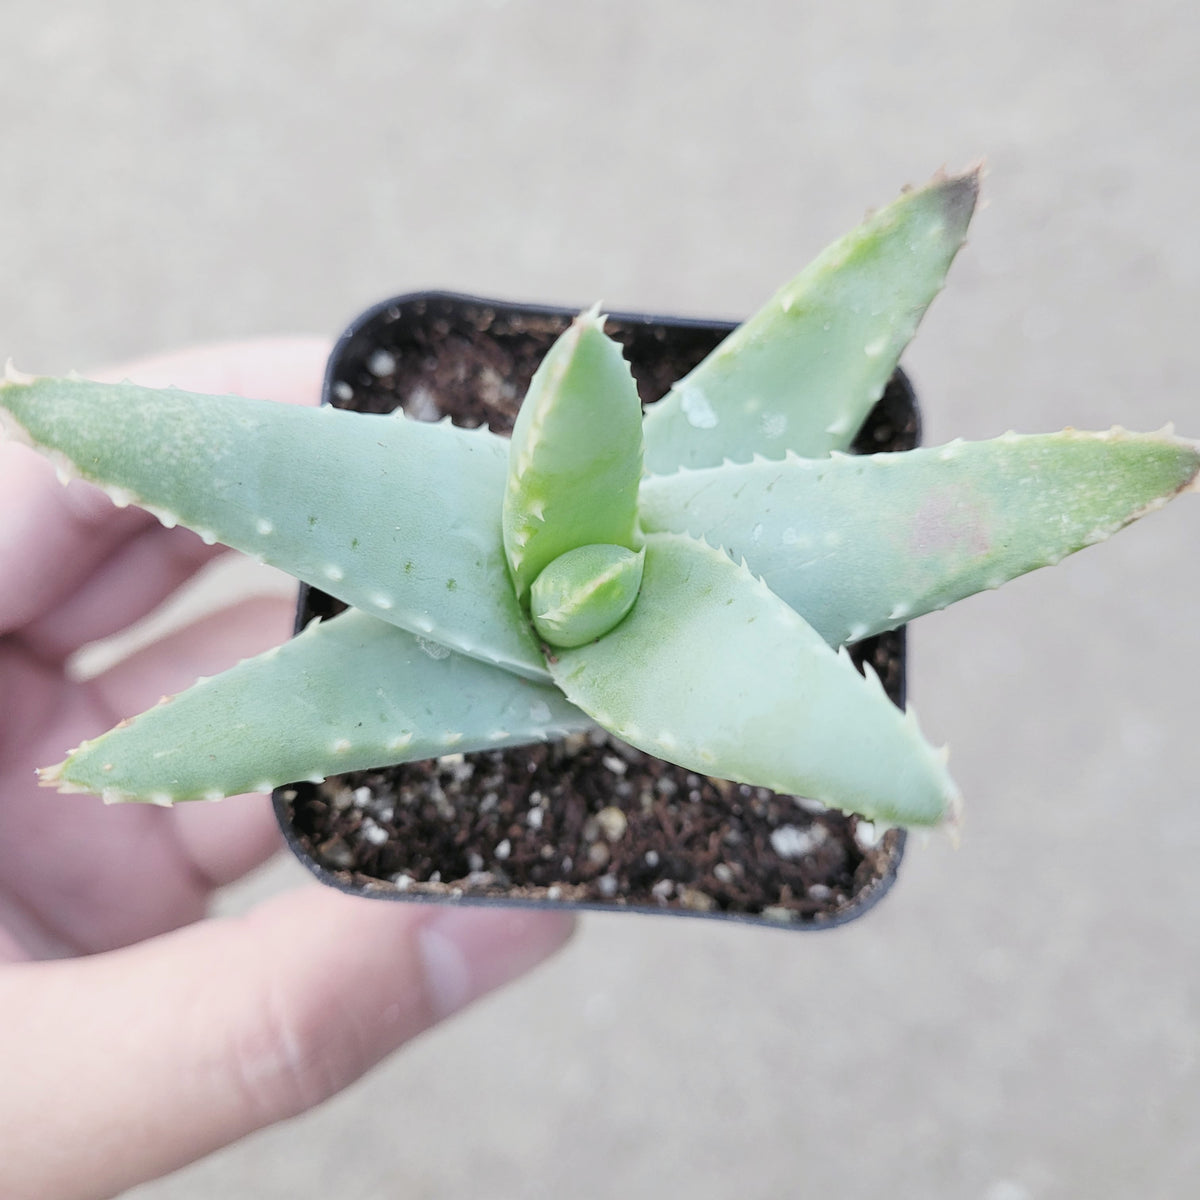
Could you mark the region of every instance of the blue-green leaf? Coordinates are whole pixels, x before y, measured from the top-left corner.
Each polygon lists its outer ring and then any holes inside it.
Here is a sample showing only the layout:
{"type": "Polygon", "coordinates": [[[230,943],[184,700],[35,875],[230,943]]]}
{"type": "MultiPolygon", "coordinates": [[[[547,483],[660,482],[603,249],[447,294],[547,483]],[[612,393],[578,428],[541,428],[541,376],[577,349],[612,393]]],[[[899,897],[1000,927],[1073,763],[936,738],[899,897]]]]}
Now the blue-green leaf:
{"type": "Polygon", "coordinates": [[[977,198],[978,172],[954,178],[941,178],[922,189],[908,192],[823,252],[803,273],[782,288],[761,310],[731,334],[661,401],[648,409],[645,428],[647,469],[654,473],[748,461],[755,454],[781,460],[789,451],[813,458],[847,448],[884,389],[926,309],[939,290],[965,235],[977,198]]]}
{"type": "Polygon", "coordinates": [[[643,750],[704,774],[802,795],[879,820],[912,825],[934,824],[954,814],[958,793],[945,770],[943,757],[921,738],[914,719],[891,704],[876,678],[858,676],[845,653],[838,653],[760,581],[721,552],[683,535],[649,534],[640,598],[624,621],[599,641],[560,653],[549,665],[565,696],[606,729],[643,750]]]}
{"type": "Polygon", "coordinates": [[[375,416],[237,398],[71,380],[37,379],[0,386],[0,407],[29,439],[67,471],[103,486],[118,503],[137,503],[168,524],[181,524],[289,572],[380,619],[535,678],[546,678],[539,650],[513,594],[503,551],[500,522],[508,446],[486,430],[465,430],[393,416],[375,416]]]}
{"type": "Polygon", "coordinates": [[[642,490],[642,518],[647,530],[666,530],[703,536],[746,564],[834,645],[856,641],[1060,559],[1101,540],[1195,484],[1200,458],[1196,445],[1169,434],[1091,433],[1069,430],[1053,435],[1009,435],[986,442],[960,443],[896,454],[768,461],[647,478],[642,490]]]}
{"type": "Polygon", "coordinates": [[[79,747],[61,765],[42,771],[42,781],[68,791],[94,792],[109,801],[142,801],[163,804],[271,789],[289,782],[442,755],[528,743],[591,727],[591,723],[551,685],[540,684],[459,654],[352,609],[328,622],[315,623],[293,640],[207,680],[79,747]]]}

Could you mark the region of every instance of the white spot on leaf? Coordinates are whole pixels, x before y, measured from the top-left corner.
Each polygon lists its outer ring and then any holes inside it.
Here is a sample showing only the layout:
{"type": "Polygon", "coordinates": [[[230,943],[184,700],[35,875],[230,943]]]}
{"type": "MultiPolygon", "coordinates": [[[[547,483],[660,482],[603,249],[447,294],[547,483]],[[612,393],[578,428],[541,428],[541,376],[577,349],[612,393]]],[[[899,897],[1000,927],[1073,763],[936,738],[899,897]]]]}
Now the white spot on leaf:
{"type": "Polygon", "coordinates": [[[718,418],[707,398],[697,389],[693,387],[681,392],[681,409],[688,424],[697,429],[708,429],[715,428],[718,423],[718,418]]]}
{"type": "Polygon", "coordinates": [[[788,426],[788,419],[786,415],[781,413],[767,413],[762,415],[761,422],[764,435],[770,439],[777,439],[784,435],[788,426]]]}
{"type": "Polygon", "coordinates": [[[451,653],[450,648],[436,641],[417,635],[416,640],[422,651],[433,660],[440,660],[447,658],[451,653]]]}

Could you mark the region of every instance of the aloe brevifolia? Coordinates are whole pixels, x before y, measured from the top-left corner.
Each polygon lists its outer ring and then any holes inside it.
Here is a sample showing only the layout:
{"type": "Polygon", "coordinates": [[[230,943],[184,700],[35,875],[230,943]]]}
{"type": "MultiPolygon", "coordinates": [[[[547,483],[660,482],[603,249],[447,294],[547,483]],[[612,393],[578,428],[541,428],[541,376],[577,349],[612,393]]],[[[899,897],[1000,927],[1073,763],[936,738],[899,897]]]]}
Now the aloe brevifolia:
{"type": "Polygon", "coordinates": [[[844,646],[1090,545],[1195,484],[1200,455],[1171,434],[1063,433],[859,457],[844,454],[963,242],[978,182],[971,174],[908,193],[831,247],[643,415],[630,374],[597,309],[581,314],[535,374],[510,443],[484,430],[77,380],[8,379],[0,394],[9,425],[71,474],[99,483],[112,495],[284,568],[354,607],[82,746],[42,778],[60,788],[163,803],[221,795],[418,758],[550,738],[596,723],[638,747],[697,772],[807,796],[885,822],[931,825],[955,813],[958,799],[943,760],[871,676],[854,672],[844,646]]]}

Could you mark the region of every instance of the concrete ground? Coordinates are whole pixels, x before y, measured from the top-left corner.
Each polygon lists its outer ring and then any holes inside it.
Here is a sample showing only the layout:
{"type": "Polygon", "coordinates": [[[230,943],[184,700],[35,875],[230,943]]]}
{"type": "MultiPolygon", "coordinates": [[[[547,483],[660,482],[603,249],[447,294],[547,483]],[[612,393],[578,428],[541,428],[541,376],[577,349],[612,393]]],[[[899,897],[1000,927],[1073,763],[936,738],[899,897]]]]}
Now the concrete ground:
{"type": "MultiPolygon", "coordinates": [[[[703,0],[607,3],[208,0],[190,7],[146,0],[10,0],[0,8],[1,348],[28,371],[56,371],[201,341],[292,330],[334,333],[359,309],[388,294],[428,286],[521,298],[706,315],[744,315],[828,240],[910,181],[987,156],[986,209],[906,362],[924,398],[928,440],[1112,424],[1200,433],[1200,240],[1196,226],[1199,15],[1179,0],[882,3],[751,0],[739,7],[703,0]]],[[[913,695],[930,736],[950,742],[969,813],[961,847],[917,838],[895,893],[861,924],[818,937],[663,919],[587,917],[573,946],[548,968],[427,1037],[330,1105],[132,1194],[138,1200],[622,1197],[926,1197],[989,1200],[1194,1196],[1200,1167],[1200,823],[1197,706],[1200,505],[1191,500],[1079,558],[920,622],[913,632],[913,695]]],[[[285,863],[229,897],[231,907],[299,880],[285,863]]]]}

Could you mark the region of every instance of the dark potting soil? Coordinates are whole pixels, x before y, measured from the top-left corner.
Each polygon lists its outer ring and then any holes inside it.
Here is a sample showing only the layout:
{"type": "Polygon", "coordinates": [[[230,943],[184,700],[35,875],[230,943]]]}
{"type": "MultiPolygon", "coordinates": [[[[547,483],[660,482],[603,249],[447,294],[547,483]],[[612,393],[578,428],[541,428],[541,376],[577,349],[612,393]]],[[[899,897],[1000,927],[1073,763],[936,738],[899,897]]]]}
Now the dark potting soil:
{"type": "MultiPolygon", "coordinates": [[[[281,814],[302,854],[336,883],[372,894],[409,897],[502,898],[761,917],[784,923],[828,926],[863,912],[889,887],[903,851],[904,835],[798,798],[691,773],[633,748],[598,730],[548,744],[468,754],[333,777],[321,784],[297,783],[276,793],[281,814]]],[[[533,371],[571,318],[555,310],[520,309],[452,296],[407,297],[373,311],[339,344],[330,376],[329,401],[339,407],[379,413],[402,407],[409,416],[509,432],[533,371]]],[[[622,342],[645,404],[653,403],[719,342],[731,326],[610,316],[606,329],[622,342]]],[[[854,446],[857,452],[909,449],[919,440],[918,420],[909,389],[898,376],[873,411],[854,446]]],[[[904,696],[904,631],[898,630],[863,642],[851,651],[856,663],[870,662],[895,702],[904,696]]],[[[313,588],[304,591],[299,624],[340,611],[341,604],[313,588]]]]}

